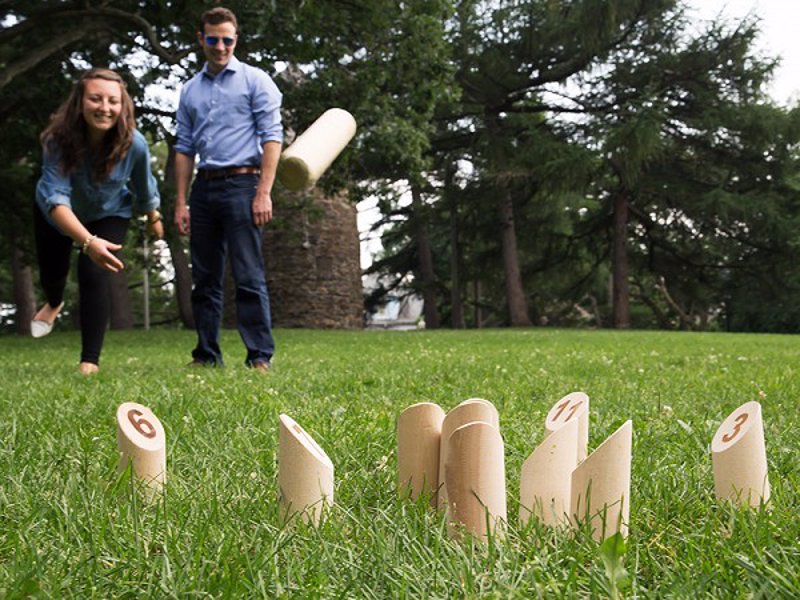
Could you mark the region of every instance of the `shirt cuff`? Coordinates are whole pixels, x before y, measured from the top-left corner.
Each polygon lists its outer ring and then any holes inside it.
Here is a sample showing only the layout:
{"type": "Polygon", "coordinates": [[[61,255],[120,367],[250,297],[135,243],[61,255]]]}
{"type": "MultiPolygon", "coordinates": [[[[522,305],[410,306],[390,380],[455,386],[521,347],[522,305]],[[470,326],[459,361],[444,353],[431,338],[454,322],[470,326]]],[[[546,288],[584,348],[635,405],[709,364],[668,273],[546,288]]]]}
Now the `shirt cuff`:
{"type": "Polygon", "coordinates": [[[136,210],[139,214],[145,214],[160,207],[160,200],[159,196],[153,196],[148,202],[140,205],[137,205],[136,210]]]}
{"type": "Polygon", "coordinates": [[[197,152],[193,146],[176,143],[174,147],[175,151],[192,157],[196,156],[197,152]]]}
{"type": "Polygon", "coordinates": [[[71,208],[71,200],[69,195],[63,194],[58,192],[53,194],[47,198],[43,202],[43,206],[46,215],[50,215],[49,214],[53,208],[59,205],[65,205],[71,208]]]}
{"type": "Polygon", "coordinates": [[[282,130],[281,132],[269,132],[265,133],[260,136],[260,144],[262,145],[268,142],[273,141],[277,142],[282,144],[284,137],[282,130]]]}

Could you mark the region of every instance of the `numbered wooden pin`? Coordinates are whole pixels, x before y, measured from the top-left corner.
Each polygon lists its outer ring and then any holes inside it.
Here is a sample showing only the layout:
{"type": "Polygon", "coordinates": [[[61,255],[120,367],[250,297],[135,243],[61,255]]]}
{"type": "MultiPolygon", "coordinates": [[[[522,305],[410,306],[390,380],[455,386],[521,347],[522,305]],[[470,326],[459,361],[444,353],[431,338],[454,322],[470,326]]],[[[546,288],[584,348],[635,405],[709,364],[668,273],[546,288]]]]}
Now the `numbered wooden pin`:
{"type": "Polygon", "coordinates": [[[441,440],[439,464],[439,476],[438,507],[444,511],[448,505],[447,497],[448,493],[444,476],[445,463],[449,449],[449,438],[455,430],[471,422],[485,422],[499,431],[499,415],[497,410],[491,402],[480,398],[471,398],[464,401],[447,413],[442,424],[441,440]]]}
{"type": "Polygon", "coordinates": [[[286,414],[280,414],[278,468],[279,499],[281,518],[286,522],[296,513],[306,522],[318,524],[325,509],[333,505],[334,499],[334,468],[332,462],[324,451],[302,427],[286,414]]]}
{"type": "Polygon", "coordinates": [[[632,421],[628,420],[614,433],[603,442],[587,459],[577,466],[572,475],[570,512],[575,524],[590,520],[593,537],[601,541],[619,532],[627,536],[630,508],[630,487],[632,440],[632,421]]]}
{"type": "Polygon", "coordinates": [[[578,443],[579,420],[574,419],[565,421],[562,427],[551,434],[535,449],[522,465],[520,480],[520,522],[524,525],[532,515],[538,518],[542,523],[552,526],[569,523],[572,474],[578,463],[575,449],[578,443]]]}
{"type": "Polygon", "coordinates": [[[769,500],[770,492],[761,405],[755,400],[742,405],[735,410],[724,420],[713,437],[711,447],[716,496],[720,501],[730,500],[739,505],[756,507],[769,500]]]}
{"type": "Polygon", "coordinates": [[[565,396],[555,403],[546,416],[545,429],[548,435],[557,431],[568,422],[574,419],[578,421],[577,459],[579,463],[586,459],[588,451],[589,427],[589,396],[582,392],[574,392],[565,396]]]}
{"type": "Polygon", "coordinates": [[[356,133],[356,122],[351,114],[341,108],[332,108],[325,112],[282,153],[278,168],[277,175],[282,184],[288,189],[294,191],[301,191],[314,185],[319,178],[342,151],[356,133]]]}
{"type": "Polygon", "coordinates": [[[445,481],[448,491],[448,534],[457,539],[463,529],[479,538],[484,538],[491,533],[499,533],[507,520],[503,441],[497,427],[484,422],[471,422],[456,429],[449,438],[447,459],[444,468],[445,481]]]}
{"type": "Polygon", "coordinates": [[[445,417],[443,409],[436,404],[424,402],[413,405],[402,412],[398,419],[397,432],[398,478],[401,497],[409,497],[413,500],[424,494],[430,495],[431,505],[437,507],[437,491],[439,483],[439,465],[442,425],[445,417]]]}
{"type": "Polygon", "coordinates": [[[127,402],[120,405],[116,411],[118,448],[120,453],[119,470],[124,471],[131,463],[134,475],[145,484],[150,491],[156,492],[161,490],[166,480],[166,452],[165,433],[162,425],[149,408],[135,402],[127,402]]]}

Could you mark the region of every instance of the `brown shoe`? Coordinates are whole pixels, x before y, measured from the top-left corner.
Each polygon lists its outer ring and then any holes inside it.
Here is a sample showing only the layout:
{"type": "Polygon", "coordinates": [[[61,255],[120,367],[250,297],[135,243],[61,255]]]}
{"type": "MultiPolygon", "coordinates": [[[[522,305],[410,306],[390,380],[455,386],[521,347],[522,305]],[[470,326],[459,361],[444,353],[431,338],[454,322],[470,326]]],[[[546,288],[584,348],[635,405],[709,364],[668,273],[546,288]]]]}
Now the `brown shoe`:
{"type": "Polygon", "coordinates": [[[196,359],[194,359],[185,366],[192,368],[196,368],[213,367],[217,366],[216,363],[210,362],[206,362],[196,359]]]}
{"type": "Polygon", "coordinates": [[[251,365],[251,368],[257,371],[264,373],[269,373],[271,370],[271,365],[267,362],[256,362],[251,365]]]}

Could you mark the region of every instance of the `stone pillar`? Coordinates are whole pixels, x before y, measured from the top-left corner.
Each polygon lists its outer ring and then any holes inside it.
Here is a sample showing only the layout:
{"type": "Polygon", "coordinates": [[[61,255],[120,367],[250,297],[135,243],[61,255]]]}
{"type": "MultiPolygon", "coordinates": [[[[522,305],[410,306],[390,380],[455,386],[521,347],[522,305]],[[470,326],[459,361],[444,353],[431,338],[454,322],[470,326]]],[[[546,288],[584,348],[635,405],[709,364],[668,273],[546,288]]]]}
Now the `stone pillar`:
{"type": "Polygon", "coordinates": [[[264,231],[264,252],[272,311],[273,322],[276,327],[291,327],[353,329],[363,327],[363,299],[361,279],[359,239],[355,207],[343,197],[324,197],[318,192],[294,194],[282,190],[274,198],[274,220],[264,231]]]}

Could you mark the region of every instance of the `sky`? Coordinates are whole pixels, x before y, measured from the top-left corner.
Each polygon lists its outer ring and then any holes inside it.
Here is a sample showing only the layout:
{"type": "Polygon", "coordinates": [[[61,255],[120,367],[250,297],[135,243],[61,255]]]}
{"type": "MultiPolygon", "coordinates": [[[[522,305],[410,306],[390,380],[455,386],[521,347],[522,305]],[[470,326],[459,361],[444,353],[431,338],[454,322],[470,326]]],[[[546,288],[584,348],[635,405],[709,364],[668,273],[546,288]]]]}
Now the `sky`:
{"type": "Polygon", "coordinates": [[[798,26],[800,22],[800,0],[689,0],[700,19],[712,19],[721,13],[731,19],[741,18],[749,14],[754,14],[761,19],[761,34],[757,46],[760,51],[771,56],[779,56],[783,59],[775,74],[775,80],[767,90],[776,102],[786,105],[791,100],[800,99],[800,40],[798,40],[798,26]]]}

